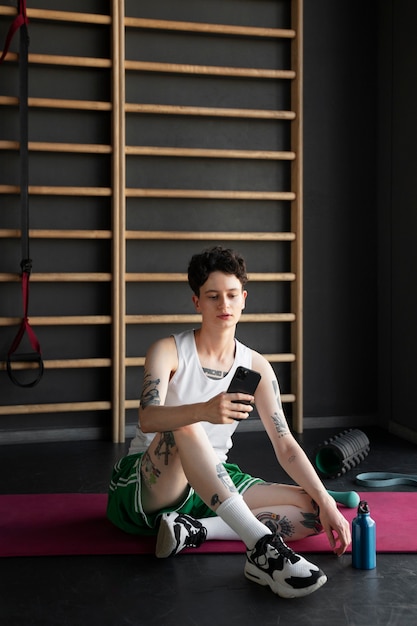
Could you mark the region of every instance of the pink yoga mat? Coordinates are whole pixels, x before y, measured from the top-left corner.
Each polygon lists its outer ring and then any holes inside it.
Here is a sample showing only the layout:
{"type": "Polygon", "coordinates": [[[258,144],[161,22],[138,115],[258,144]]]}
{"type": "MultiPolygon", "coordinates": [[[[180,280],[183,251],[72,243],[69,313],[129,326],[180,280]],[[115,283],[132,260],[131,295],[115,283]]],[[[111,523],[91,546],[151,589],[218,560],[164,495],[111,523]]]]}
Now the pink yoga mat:
{"type": "MultiPolygon", "coordinates": [[[[107,496],[103,494],[33,494],[29,495],[0,495],[0,557],[68,555],[154,554],[155,538],[143,538],[123,533],[109,522],[105,517],[107,496]]],[[[361,492],[361,498],[367,500],[377,525],[377,552],[417,552],[416,514],[417,510],[417,492],[361,492]]],[[[288,542],[296,552],[305,553],[329,552],[330,548],[326,536],[320,535],[294,542],[288,542]]],[[[245,547],[241,541],[207,541],[198,550],[192,549],[193,553],[242,553],[245,547]]],[[[350,522],[356,514],[356,509],[340,508],[350,522]]]]}

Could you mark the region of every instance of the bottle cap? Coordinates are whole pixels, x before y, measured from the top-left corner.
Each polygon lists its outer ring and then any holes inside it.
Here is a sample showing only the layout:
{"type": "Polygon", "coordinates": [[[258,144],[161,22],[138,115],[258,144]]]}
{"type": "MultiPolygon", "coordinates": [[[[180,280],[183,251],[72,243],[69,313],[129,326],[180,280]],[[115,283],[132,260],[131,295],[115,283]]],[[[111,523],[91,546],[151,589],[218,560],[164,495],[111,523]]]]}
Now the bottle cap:
{"type": "Polygon", "coordinates": [[[370,512],[370,510],[367,502],[365,501],[360,501],[359,505],[358,506],[358,514],[369,514],[370,512]]]}

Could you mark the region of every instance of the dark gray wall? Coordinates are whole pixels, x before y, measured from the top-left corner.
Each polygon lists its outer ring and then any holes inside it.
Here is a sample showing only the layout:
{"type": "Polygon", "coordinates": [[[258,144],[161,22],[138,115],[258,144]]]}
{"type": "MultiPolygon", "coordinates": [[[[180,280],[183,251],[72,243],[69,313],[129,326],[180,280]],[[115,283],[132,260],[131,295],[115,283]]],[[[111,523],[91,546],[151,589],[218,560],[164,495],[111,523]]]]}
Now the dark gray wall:
{"type": "Polygon", "coordinates": [[[305,375],[305,416],[351,416],[352,422],[370,419],[398,434],[416,441],[417,422],[414,409],[414,388],[417,377],[416,350],[417,346],[415,280],[417,261],[415,241],[417,223],[415,174],[417,170],[417,80],[417,40],[413,29],[417,19],[417,4],[411,0],[368,2],[336,2],[316,0],[305,3],[305,375]]]}
{"type": "Polygon", "coordinates": [[[333,2],[329,0],[314,0],[304,3],[304,178],[305,296],[304,319],[305,354],[304,376],[306,417],[346,417],[359,423],[363,419],[377,419],[377,215],[376,192],[377,62],[377,2],[333,2]]]}
{"type": "Polygon", "coordinates": [[[379,325],[380,335],[380,360],[381,372],[379,390],[380,414],[394,432],[417,441],[417,420],[415,412],[414,392],[417,378],[416,350],[417,346],[417,309],[416,286],[417,257],[416,248],[417,218],[417,192],[415,182],[417,167],[417,124],[416,120],[417,100],[417,39],[415,35],[415,25],[417,21],[417,5],[414,1],[382,2],[380,13],[380,53],[378,102],[380,107],[380,115],[378,153],[379,157],[378,200],[380,223],[379,325]]]}
{"type": "MultiPolygon", "coordinates": [[[[414,242],[417,223],[415,177],[416,165],[417,125],[415,114],[417,107],[417,41],[413,27],[417,21],[417,4],[412,0],[353,1],[307,0],[305,4],[304,92],[305,120],[304,147],[305,221],[304,355],[305,411],[307,425],[358,425],[372,421],[412,439],[417,429],[413,391],[417,373],[415,354],[417,345],[415,283],[417,259],[414,242]]],[[[108,310],[105,293],[94,296],[103,303],[103,310],[108,310]]],[[[99,337],[96,345],[101,350],[109,339],[99,337]]],[[[96,211],[105,216],[102,227],[106,227],[109,214],[96,211]]],[[[175,15],[172,2],[172,19],[186,19],[175,15]]]]}

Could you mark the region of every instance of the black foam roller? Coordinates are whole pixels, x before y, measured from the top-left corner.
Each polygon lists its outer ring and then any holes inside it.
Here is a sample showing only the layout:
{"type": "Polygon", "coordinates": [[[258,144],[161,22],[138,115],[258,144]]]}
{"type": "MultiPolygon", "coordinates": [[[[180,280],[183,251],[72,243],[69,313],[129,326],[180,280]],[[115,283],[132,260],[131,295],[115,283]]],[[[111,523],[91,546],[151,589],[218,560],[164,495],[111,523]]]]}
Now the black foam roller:
{"type": "Polygon", "coordinates": [[[332,478],[339,477],[355,467],[368,455],[370,448],[369,440],[365,433],[357,429],[350,429],[331,437],[318,446],[315,452],[315,464],[320,474],[325,477],[332,478]]]}

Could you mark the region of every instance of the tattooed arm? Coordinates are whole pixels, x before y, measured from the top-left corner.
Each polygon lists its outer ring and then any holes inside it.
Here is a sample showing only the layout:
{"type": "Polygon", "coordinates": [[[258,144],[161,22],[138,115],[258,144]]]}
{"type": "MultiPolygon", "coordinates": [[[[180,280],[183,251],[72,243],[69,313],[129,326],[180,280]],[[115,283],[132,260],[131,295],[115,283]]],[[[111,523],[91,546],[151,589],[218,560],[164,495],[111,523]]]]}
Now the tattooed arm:
{"type": "Polygon", "coordinates": [[[348,523],[338,510],[334,500],[330,496],[304,451],[295,439],[289,429],[282,407],[278,383],[275,374],[270,365],[262,356],[253,352],[253,368],[261,373],[262,378],[255,395],[256,407],[274,448],[277,460],[290,477],[311,496],[320,508],[320,519],[332,548],[336,546],[335,535],[337,536],[340,544],[337,548],[337,554],[343,554],[350,542],[350,535],[348,523]]]}
{"type": "Polygon", "coordinates": [[[232,401],[245,394],[233,394],[221,393],[207,401],[179,406],[165,406],[165,402],[169,380],[175,372],[178,366],[178,361],[176,345],[173,336],[158,341],[152,345],[146,356],[143,387],[141,395],[139,411],[139,423],[143,432],[159,432],[174,431],[182,427],[202,421],[206,421],[217,424],[232,423],[234,418],[246,418],[252,410],[251,406],[235,404],[232,401]]]}

